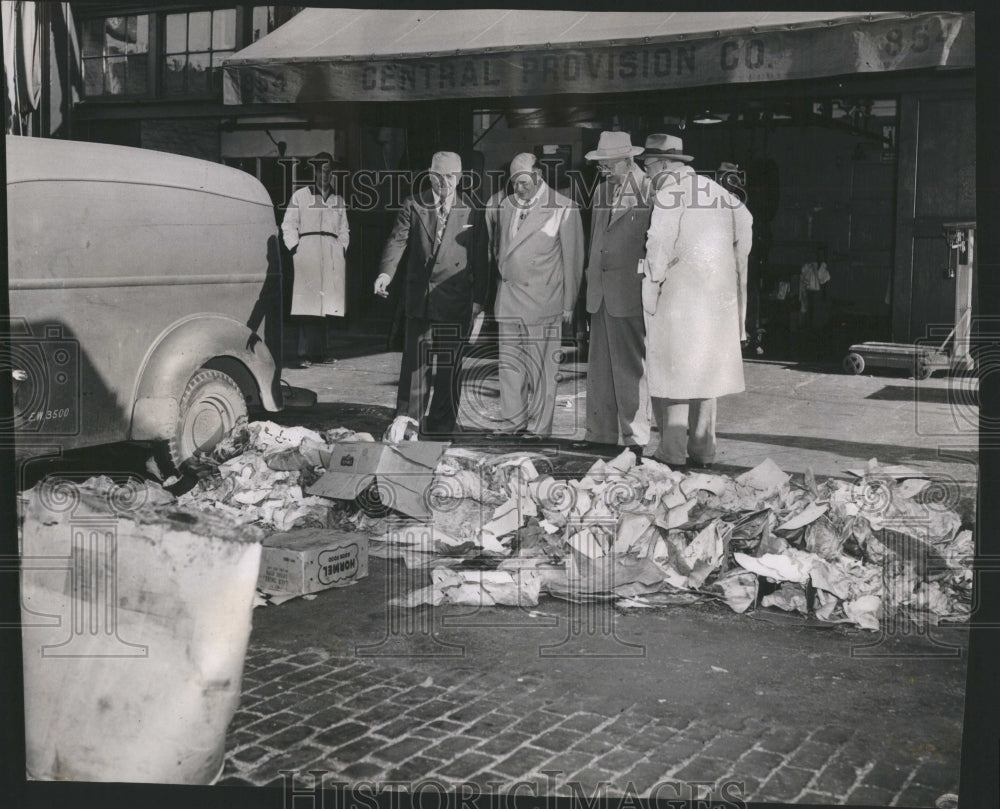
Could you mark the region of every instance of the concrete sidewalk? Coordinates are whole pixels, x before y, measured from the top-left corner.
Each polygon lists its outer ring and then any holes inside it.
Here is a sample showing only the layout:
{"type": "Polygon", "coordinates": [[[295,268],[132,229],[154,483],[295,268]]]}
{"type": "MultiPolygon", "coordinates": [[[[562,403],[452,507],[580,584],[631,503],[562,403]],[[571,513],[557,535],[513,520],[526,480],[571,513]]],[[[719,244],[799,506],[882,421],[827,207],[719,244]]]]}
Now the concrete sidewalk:
{"type": "MultiPolygon", "coordinates": [[[[920,381],[898,374],[852,376],[833,366],[757,361],[744,363],[747,391],[719,399],[717,464],[726,467],[753,467],[768,456],[790,474],[811,468],[815,475],[835,476],[875,456],[882,462],[905,463],[936,471],[966,485],[977,480],[978,436],[978,386],[976,378],[936,376],[920,381]]],[[[321,406],[315,411],[289,411],[278,420],[297,419],[304,424],[317,423],[339,409],[329,405],[357,405],[356,414],[366,418],[372,428],[389,424],[393,409],[401,354],[386,352],[336,361],[302,370],[286,370],[283,377],[291,384],[316,390],[321,406]]],[[[494,360],[483,359],[465,364],[460,425],[489,431],[499,423],[499,393],[494,360]]],[[[586,365],[563,366],[563,380],[559,383],[553,435],[557,441],[583,438],[585,430],[586,365]]],[[[656,449],[656,426],[647,454],[656,449]]]]}
{"type": "MultiPolygon", "coordinates": [[[[533,610],[502,607],[397,610],[389,605],[401,563],[373,559],[369,577],[355,586],[256,610],[241,703],[228,737],[223,785],[285,785],[310,793],[315,783],[308,771],[320,771],[325,784],[365,782],[397,789],[507,791],[521,781],[520,793],[581,798],[632,794],[663,799],[690,797],[693,782],[708,783],[715,799],[887,806],[933,806],[940,796],[957,791],[967,648],[966,628],[893,625],[878,634],[762,610],[739,615],[713,603],[619,612],[604,604],[582,606],[546,598],[533,610]]],[[[720,401],[718,464],[726,470],[753,467],[769,456],[789,473],[841,476],[872,458],[932,470],[967,521],[973,521],[977,473],[975,388],[971,379],[850,376],[821,368],[768,362],[746,363],[747,392],[720,401]]],[[[284,373],[289,383],[318,391],[317,407],[280,413],[275,420],[322,429],[341,425],[380,434],[392,417],[400,354],[377,353],[284,373]]],[[[564,451],[566,439],[583,437],[585,376],[568,367],[558,391],[555,452],[582,471],[593,459],[564,451]]],[[[462,407],[463,424],[487,427],[498,411],[494,364],[485,359],[469,365],[462,407]]]]}

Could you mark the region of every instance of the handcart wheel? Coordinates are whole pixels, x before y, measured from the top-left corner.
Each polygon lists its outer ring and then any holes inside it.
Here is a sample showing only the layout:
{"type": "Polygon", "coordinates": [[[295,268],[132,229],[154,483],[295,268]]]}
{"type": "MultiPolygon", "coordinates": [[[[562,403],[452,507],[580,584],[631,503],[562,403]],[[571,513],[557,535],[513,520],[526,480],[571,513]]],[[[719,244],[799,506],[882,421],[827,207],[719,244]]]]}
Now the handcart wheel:
{"type": "Polygon", "coordinates": [[[846,372],[858,375],[864,371],[865,365],[864,359],[859,353],[851,352],[843,359],[843,367],[846,372]]]}

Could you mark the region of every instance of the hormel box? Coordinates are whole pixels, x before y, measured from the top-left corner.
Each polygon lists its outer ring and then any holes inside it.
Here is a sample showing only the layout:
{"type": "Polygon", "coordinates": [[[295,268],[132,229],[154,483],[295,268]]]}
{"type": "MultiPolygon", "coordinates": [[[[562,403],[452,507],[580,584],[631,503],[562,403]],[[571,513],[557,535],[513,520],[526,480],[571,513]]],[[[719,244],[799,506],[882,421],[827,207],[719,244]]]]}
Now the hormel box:
{"type": "Polygon", "coordinates": [[[365,534],[339,531],[321,528],[306,528],[275,534],[263,541],[260,570],[257,587],[270,595],[302,595],[331,588],[351,585],[368,575],[368,539],[365,534]]]}

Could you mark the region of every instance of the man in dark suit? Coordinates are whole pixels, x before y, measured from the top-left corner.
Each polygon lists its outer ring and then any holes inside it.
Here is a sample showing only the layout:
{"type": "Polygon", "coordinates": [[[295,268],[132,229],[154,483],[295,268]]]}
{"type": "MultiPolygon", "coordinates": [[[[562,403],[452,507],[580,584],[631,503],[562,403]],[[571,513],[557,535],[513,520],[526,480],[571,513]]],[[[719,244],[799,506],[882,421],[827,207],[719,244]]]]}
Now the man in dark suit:
{"type": "Polygon", "coordinates": [[[646,383],[644,359],[644,328],[639,261],[645,257],[646,236],[651,216],[649,180],[633,160],[644,148],[632,145],[630,137],[626,132],[601,132],[597,150],[587,153],[586,158],[597,162],[605,179],[596,189],[592,205],[590,250],[587,270],[587,311],[590,315],[590,331],[587,386],[587,421],[586,440],[573,445],[578,448],[598,448],[602,445],[626,445],[640,456],[650,434],[650,405],[646,383]]]}
{"type": "Polygon", "coordinates": [[[408,416],[418,423],[421,437],[446,438],[454,434],[460,393],[459,380],[462,345],[472,320],[482,310],[488,286],[488,242],[483,212],[466,195],[456,192],[462,173],[461,157],[449,151],[434,154],[430,170],[431,189],[406,199],[383,251],[374,294],[384,297],[405,251],[407,255],[404,298],[406,319],[405,340],[397,399],[396,416],[408,416]]]}

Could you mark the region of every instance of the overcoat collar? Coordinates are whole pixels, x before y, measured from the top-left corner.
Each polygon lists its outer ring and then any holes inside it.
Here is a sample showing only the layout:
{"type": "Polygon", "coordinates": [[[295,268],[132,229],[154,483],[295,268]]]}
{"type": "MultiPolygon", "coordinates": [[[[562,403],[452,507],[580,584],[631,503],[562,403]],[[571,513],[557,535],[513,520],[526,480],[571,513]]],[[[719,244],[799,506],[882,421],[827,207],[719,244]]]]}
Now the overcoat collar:
{"type": "MultiPolygon", "coordinates": [[[[543,182],[542,186],[533,198],[533,203],[528,211],[524,221],[520,223],[516,235],[508,241],[504,256],[508,254],[526,241],[528,237],[545,225],[552,210],[553,197],[550,187],[543,182]]],[[[502,218],[501,225],[506,228],[508,234],[514,218],[521,213],[520,201],[512,193],[505,201],[506,215],[502,218]]]]}

